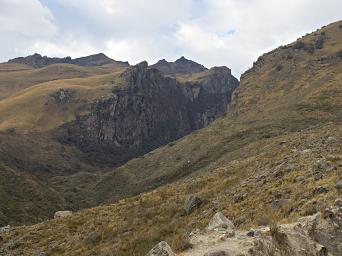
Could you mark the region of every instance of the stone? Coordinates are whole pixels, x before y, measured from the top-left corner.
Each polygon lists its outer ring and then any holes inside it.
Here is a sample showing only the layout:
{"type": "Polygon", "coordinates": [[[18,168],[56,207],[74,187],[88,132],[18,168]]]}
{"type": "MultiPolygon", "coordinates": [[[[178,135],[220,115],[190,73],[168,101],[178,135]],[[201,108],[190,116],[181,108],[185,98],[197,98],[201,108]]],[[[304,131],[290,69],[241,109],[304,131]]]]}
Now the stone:
{"type": "Polygon", "coordinates": [[[245,234],[250,237],[254,237],[255,233],[255,231],[254,230],[250,230],[245,234]]]}
{"type": "Polygon", "coordinates": [[[0,227],[0,233],[4,233],[9,232],[13,229],[12,228],[10,225],[6,225],[8,226],[0,227]]]}
{"type": "Polygon", "coordinates": [[[330,144],[334,143],[338,141],[336,137],[330,136],[325,140],[327,141],[324,141],[328,144],[330,144]]]}
{"type": "Polygon", "coordinates": [[[57,218],[67,217],[72,215],[74,213],[71,211],[57,211],[58,212],[55,212],[54,216],[55,220],[57,218]]]}
{"type": "Polygon", "coordinates": [[[325,187],[324,187],[320,186],[322,187],[317,187],[313,190],[313,194],[316,194],[314,195],[318,194],[327,193],[328,191],[329,190],[325,187]]]}
{"type": "Polygon", "coordinates": [[[334,206],[338,207],[342,207],[342,198],[337,198],[334,202],[334,206]]]}
{"type": "Polygon", "coordinates": [[[214,250],[216,251],[211,251],[204,254],[204,256],[230,256],[230,255],[227,251],[221,250],[214,250]]]}
{"type": "Polygon", "coordinates": [[[172,250],[168,244],[164,241],[162,241],[159,243],[149,251],[146,255],[147,256],[176,256],[176,255],[172,250]]]}
{"type": "Polygon", "coordinates": [[[276,200],[272,202],[272,207],[275,209],[277,209],[287,205],[291,202],[291,199],[278,199],[280,200],[276,200]]]}
{"type": "Polygon", "coordinates": [[[198,197],[192,195],[187,197],[184,203],[184,209],[187,214],[191,213],[195,208],[197,208],[202,205],[203,201],[203,200],[198,197]]]}
{"type": "Polygon", "coordinates": [[[342,188],[342,180],[338,181],[335,185],[335,188],[339,190],[341,190],[342,188]]]}
{"type": "Polygon", "coordinates": [[[220,212],[217,212],[209,223],[207,228],[209,229],[207,230],[227,229],[225,230],[234,230],[234,224],[220,212]]]}
{"type": "Polygon", "coordinates": [[[303,176],[298,176],[295,178],[295,182],[300,182],[305,180],[305,177],[303,176]]]}
{"type": "Polygon", "coordinates": [[[69,102],[72,98],[75,92],[73,90],[61,88],[60,89],[52,94],[51,95],[55,100],[58,103],[65,103],[69,102]]]}
{"type": "Polygon", "coordinates": [[[322,172],[330,171],[338,169],[337,168],[334,164],[323,159],[322,159],[318,161],[317,161],[315,165],[313,167],[313,171],[315,172],[324,171],[322,172]]]}

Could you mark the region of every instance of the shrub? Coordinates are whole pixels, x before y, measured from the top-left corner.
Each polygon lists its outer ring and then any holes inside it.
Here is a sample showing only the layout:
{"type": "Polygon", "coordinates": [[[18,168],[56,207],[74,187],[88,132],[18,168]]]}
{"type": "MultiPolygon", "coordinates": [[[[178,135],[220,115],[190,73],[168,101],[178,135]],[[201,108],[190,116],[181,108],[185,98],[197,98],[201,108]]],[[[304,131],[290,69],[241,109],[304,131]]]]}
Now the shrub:
{"type": "Polygon", "coordinates": [[[186,250],[192,248],[192,244],[190,242],[188,237],[180,234],[177,234],[172,240],[170,244],[171,248],[176,252],[178,252],[178,253],[186,250]]]}

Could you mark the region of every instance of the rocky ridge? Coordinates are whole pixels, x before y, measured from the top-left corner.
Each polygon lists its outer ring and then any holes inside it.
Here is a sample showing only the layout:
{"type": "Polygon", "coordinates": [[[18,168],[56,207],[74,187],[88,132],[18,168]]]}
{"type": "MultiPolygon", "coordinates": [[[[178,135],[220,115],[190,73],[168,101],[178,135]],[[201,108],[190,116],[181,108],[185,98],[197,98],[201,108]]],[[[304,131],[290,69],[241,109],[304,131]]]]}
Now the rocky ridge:
{"type": "Polygon", "coordinates": [[[126,70],[121,76],[122,84],[114,85],[113,93],[111,97],[98,100],[92,104],[90,114],[77,117],[75,121],[64,125],[61,140],[67,143],[75,144],[92,159],[106,163],[119,164],[139,155],[143,154],[169,142],[178,139],[194,130],[205,127],[226,112],[232,94],[239,83],[237,79],[232,76],[229,69],[225,67],[212,68],[202,79],[182,83],[173,78],[164,76],[158,69],[148,67],[147,62],[142,62],[126,70]]]}
{"type": "Polygon", "coordinates": [[[35,68],[39,68],[47,66],[52,64],[63,63],[89,67],[95,66],[99,66],[109,64],[114,64],[118,66],[122,66],[125,67],[129,66],[128,62],[116,61],[106,56],[105,54],[101,53],[73,59],[70,57],[61,58],[53,57],[42,56],[37,53],[24,57],[20,57],[9,60],[8,63],[12,63],[25,64],[31,66],[35,68]]]}
{"type": "Polygon", "coordinates": [[[164,59],[160,60],[156,63],[150,66],[151,68],[155,68],[159,70],[165,74],[171,75],[196,73],[204,71],[208,69],[202,65],[195,62],[191,60],[186,59],[183,55],[182,57],[178,59],[174,62],[169,62],[164,59]]]}

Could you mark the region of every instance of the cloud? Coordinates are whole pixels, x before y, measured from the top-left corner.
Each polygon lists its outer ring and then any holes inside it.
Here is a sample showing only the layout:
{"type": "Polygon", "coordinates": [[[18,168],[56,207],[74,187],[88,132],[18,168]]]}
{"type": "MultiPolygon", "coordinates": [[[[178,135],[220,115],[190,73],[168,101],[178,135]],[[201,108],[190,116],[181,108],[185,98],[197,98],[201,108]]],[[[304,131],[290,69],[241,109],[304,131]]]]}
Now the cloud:
{"type": "Polygon", "coordinates": [[[0,42],[1,54],[1,59],[6,59],[17,55],[29,50],[36,40],[48,40],[59,32],[53,21],[55,19],[49,9],[45,7],[37,0],[20,1],[16,0],[2,0],[0,3],[0,30],[1,38],[0,42]]]}
{"type": "Polygon", "coordinates": [[[143,60],[154,62],[162,58],[173,60],[183,55],[207,66],[224,65],[230,67],[235,75],[239,75],[248,68],[259,55],[280,45],[288,43],[303,35],[331,22],[342,18],[342,2],[338,0],[280,0],[276,1],[268,0],[96,0],[24,0],[1,0],[0,5],[0,31],[2,36],[0,60],[36,52],[53,56],[67,56],[78,57],[102,51],[116,60],[127,60],[133,64],[143,60]]]}

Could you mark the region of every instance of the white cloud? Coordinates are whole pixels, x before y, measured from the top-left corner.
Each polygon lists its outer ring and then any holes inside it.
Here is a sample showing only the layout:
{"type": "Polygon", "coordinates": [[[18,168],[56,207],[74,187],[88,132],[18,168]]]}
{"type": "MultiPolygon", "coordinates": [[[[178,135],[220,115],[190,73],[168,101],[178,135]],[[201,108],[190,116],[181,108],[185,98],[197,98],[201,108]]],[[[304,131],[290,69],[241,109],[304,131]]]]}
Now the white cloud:
{"type": "Polygon", "coordinates": [[[145,59],[152,63],[162,58],[173,60],[183,55],[208,66],[225,65],[231,68],[234,74],[238,75],[248,68],[259,55],[280,45],[288,43],[303,35],[331,22],[342,18],[342,4],[341,0],[239,0],[75,0],[24,0],[0,0],[0,32],[2,36],[0,59],[4,60],[10,57],[38,52],[52,56],[68,56],[77,57],[102,51],[116,60],[127,60],[133,64],[145,59]]]}
{"type": "Polygon", "coordinates": [[[58,29],[53,22],[53,16],[49,9],[45,7],[37,0],[29,0],[25,1],[13,0],[0,0],[0,30],[1,38],[0,42],[1,54],[0,58],[3,59],[21,54],[31,48],[34,41],[39,40],[49,39],[58,33],[58,29]]]}

